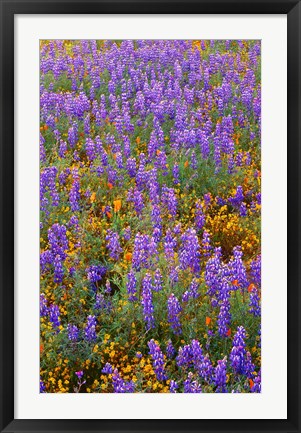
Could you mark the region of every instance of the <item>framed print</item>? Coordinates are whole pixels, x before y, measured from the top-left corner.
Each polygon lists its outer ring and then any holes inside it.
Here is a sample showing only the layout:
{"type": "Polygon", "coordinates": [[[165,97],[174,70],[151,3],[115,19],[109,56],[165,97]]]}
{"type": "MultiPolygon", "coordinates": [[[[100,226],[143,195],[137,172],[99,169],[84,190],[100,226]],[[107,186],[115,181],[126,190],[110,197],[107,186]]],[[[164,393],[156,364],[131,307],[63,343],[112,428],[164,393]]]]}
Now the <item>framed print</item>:
{"type": "Polygon", "coordinates": [[[299,432],[300,364],[299,200],[300,92],[300,2],[214,2],[101,2],[1,1],[1,423],[2,432],[117,431],[280,431],[299,432]]]}

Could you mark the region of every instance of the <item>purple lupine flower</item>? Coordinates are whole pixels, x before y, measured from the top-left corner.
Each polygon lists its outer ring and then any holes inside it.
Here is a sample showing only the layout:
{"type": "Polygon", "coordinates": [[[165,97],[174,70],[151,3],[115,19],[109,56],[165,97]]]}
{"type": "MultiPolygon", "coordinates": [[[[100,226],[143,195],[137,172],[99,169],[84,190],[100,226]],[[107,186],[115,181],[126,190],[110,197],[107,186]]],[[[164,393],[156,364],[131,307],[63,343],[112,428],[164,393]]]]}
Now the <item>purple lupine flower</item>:
{"type": "Polygon", "coordinates": [[[184,382],[184,393],[201,393],[202,391],[201,386],[198,382],[197,380],[193,380],[193,376],[192,372],[189,372],[187,378],[184,382]]]}
{"type": "Polygon", "coordinates": [[[173,286],[178,282],[179,278],[179,268],[177,267],[172,267],[170,270],[169,276],[170,280],[171,286],[173,286]]]}
{"type": "Polygon", "coordinates": [[[164,185],[162,189],[162,202],[165,207],[166,205],[166,208],[169,213],[172,217],[175,217],[177,213],[177,200],[175,192],[173,188],[169,188],[164,185]]]}
{"type": "Polygon", "coordinates": [[[170,382],[170,388],[169,386],[170,393],[176,393],[178,388],[178,385],[176,381],[172,380],[170,382]]]}
{"type": "Polygon", "coordinates": [[[246,333],[245,329],[241,326],[239,326],[235,335],[233,339],[233,345],[230,356],[231,365],[235,373],[240,374],[245,374],[246,372],[246,348],[245,350],[246,345],[245,343],[246,333]]]}
{"type": "Polygon", "coordinates": [[[64,158],[67,151],[67,143],[65,141],[61,140],[60,139],[60,144],[58,153],[61,158],[64,158]]]}
{"type": "Polygon", "coordinates": [[[178,335],[182,333],[182,329],[181,324],[179,318],[179,316],[182,310],[182,308],[179,301],[177,297],[172,293],[169,297],[167,305],[168,311],[168,321],[170,324],[173,331],[176,335],[178,335]]]}
{"type": "Polygon", "coordinates": [[[203,358],[201,362],[196,367],[199,374],[202,377],[209,383],[212,381],[213,367],[208,354],[206,354],[203,358]]]}
{"type": "Polygon", "coordinates": [[[158,175],[157,170],[155,167],[148,172],[148,182],[149,198],[151,201],[152,202],[158,204],[159,202],[160,187],[159,183],[157,179],[158,175]]]}
{"type": "Polygon", "coordinates": [[[102,279],[106,273],[106,267],[98,265],[92,265],[87,268],[86,269],[87,276],[88,280],[94,283],[102,279]]]}
{"type": "Polygon", "coordinates": [[[54,259],[54,263],[53,261],[54,267],[54,282],[57,283],[61,283],[63,280],[64,275],[64,271],[61,258],[59,254],[57,254],[54,259]]]}
{"type": "Polygon", "coordinates": [[[163,280],[162,275],[160,269],[156,269],[156,270],[154,274],[154,281],[153,290],[157,292],[161,291],[163,287],[163,280]]]}
{"type": "Polygon", "coordinates": [[[178,225],[177,223],[173,229],[173,233],[176,235],[180,235],[181,234],[181,230],[182,226],[181,223],[178,223],[178,225]]]}
{"type": "Polygon", "coordinates": [[[194,298],[194,299],[198,298],[200,294],[199,295],[198,288],[199,290],[199,285],[196,279],[194,278],[192,281],[190,286],[188,290],[183,293],[182,300],[183,302],[187,302],[189,299],[194,298]]]}
{"type": "Polygon", "coordinates": [[[261,393],[261,370],[260,370],[257,376],[255,376],[253,380],[254,384],[252,388],[251,387],[251,392],[254,393],[261,393]]]}
{"type": "Polygon", "coordinates": [[[257,287],[253,287],[251,291],[250,295],[249,312],[256,317],[260,316],[261,313],[260,300],[258,292],[259,291],[255,288],[257,287]]]}
{"type": "Polygon", "coordinates": [[[168,259],[173,259],[174,257],[174,250],[177,244],[176,238],[172,235],[172,232],[170,228],[168,228],[164,239],[164,244],[163,242],[165,254],[168,259]]]}
{"type": "Polygon", "coordinates": [[[180,183],[180,179],[179,164],[175,163],[173,166],[172,171],[174,185],[175,183],[176,185],[180,183]]]}
{"type": "Polygon", "coordinates": [[[91,315],[90,314],[87,318],[87,322],[85,328],[85,337],[87,341],[91,341],[96,340],[97,336],[96,333],[96,329],[97,321],[95,316],[91,315]]]}
{"type": "Polygon", "coordinates": [[[80,185],[79,180],[74,180],[73,184],[70,190],[69,196],[69,200],[71,207],[71,209],[73,212],[81,210],[80,209],[79,203],[80,195],[80,185]]]}
{"type": "Polygon", "coordinates": [[[42,294],[41,292],[40,297],[40,317],[44,317],[48,315],[49,311],[47,304],[47,300],[43,292],[42,294]]]}
{"type": "Polygon", "coordinates": [[[216,296],[220,287],[222,283],[225,271],[225,267],[221,260],[222,254],[221,247],[217,247],[214,251],[214,255],[208,260],[206,264],[205,275],[205,281],[208,288],[207,293],[213,300],[215,295],[216,296]]]}
{"type": "Polygon", "coordinates": [[[247,207],[245,203],[244,202],[242,203],[241,204],[239,208],[239,212],[241,217],[246,217],[247,215],[247,207]]]}
{"type": "Polygon", "coordinates": [[[84,131],[86,135],[90,135],[90,113],[87,113],[87,114],[84,119],[84,131]]]}
{"type": "Polygon", "coordinates": [[[114,390],[114,393],[133,393],[135,390],[135,383],[132,381],[127,382],[122,379],[117,369],[114,369],[112,376],[112,382],[114,390]]]}
{"type": "Polygon", "coordinates": [[[49,319],[55,329],[59,328],[60,324],[60,317],[59,319],[60,313],[59,308],[57,305],[53,304],[49,307],[49,319]]]}
{"type": "Polygon", "coordinates": [[[217,322],[218,326],[218,331],[221,337],[225,337],[228,336],[229,327],[231,320],[230,307],[230,303],[228,299],[225,299],[221,301],[221,303],[220,310],[218,316],[217,322]]]}
{"type": "Polygon", "coordinates": [[[238,286],[244,289],[248,287],[248,281],[246,269],[242,259],[243,254],[240,246],[238,246],[233,248],[233,258],[229,264],[232,269],[233,276],[233,280],[237,280],[238,284],[238,286]]]}
{"type": "Polygon", "coordinates": [[[190,366],[190,365],[192,362],[192,354],[190,345],[186,345],[184,346],[179,348],[177,357],[176,358],[177,365],[180,367],[185,367],[190,366]]]}
{"type": "Polygon", "coordinates": [[[172,358],[174,357],[176,352],[171,340],[168,340],[166,347],[166,353],[167,357],[171,359],[172,358]]]}
{"type": "Polygon", "coordinates": [[[138,232],[135,238],[134,245],[132,260],[132,264],[134,269],[137,271],[141,270],[143,267],[147,268],[148,266],[149,248],[150,239],[148,235],[144,235],[138,232]]]}
{"type": "Polygon", "coordinates": [[[255,370],[255,366],[253,362],[252,361],[252,357],[249,351],[246,352],[245,370],[245,375],[250,379],[254,377],[255,370]]]}
{"type": "Polygon", "coordinates": [[[107,362],[101,371],[104,374],[111,374],[113,373],[113,369],[111,364],[107,362]]]}
{"type": "Polygon", "coordinates": [[[234,206],[238,206],[243,202],[244,198],[244,196],[242,186],[238,186],[236,190],[236,193],[234,197],[231,197],[228,199],[230,203],[234,206]]]}
{"type": "Polygon", "coordinates": [[[139,160],[139,165],[138,170],[136,176],[136,183],[138,190],[142,190],[146,183],[146,177],[145,166],[146,162],[144,153],[141,153],[139,156],[140,162],[139,160]]]}
{"type": "Polygon", "coordinates": [[[40,160],[41,162],[45,162],[46,160],[46,153],[44,145],[45,141],[45,140],[41,133],[40,136],[40,142],[39,140],[40,148],[40,160]]]}
{"type": "Polygon", "coordinates": [[[94,161],[94,160],[96,157],[95,147],[95,143],[93,141],[89,136],[86,140],[85,146],[86,150],[87,158],[88,156],[89,161],[94,161]]]}
{"type": "Polygon", "coordinates": [[[98,310],[102,310],[108,308],[106,309],[110,309],[110,302],[108,301],[106,301],[105,296],[101,293],[96,293],[95,298],[94,309],[98,310]]]}
{"type": "Polygon", "coordinates": [[[49,167],[44,169],[41,173],[40,178],[40,197],[42,210],[46,210],[44,204],[43,206],[43,201],[45,205],[49,202],[45,196],[46,191],[49,190],[50,195],[52,200],[52,205],[54,206],[58,206],[59,202],[59,195],[57,191],[56,184],[56,178],[58,171],[58,170],[54,165],[53,167],[49,167]]]}
{"type": "Polygon", "coordinates": [[[139,190],[140,189],[134,188],[136,189],[131,188],[128,192],[127,199],[128,201],[133,202],[135,210],[137,214],[137,215],[141,215],[141,213],[144,207],[143,195],[142,194],[139,190]]]}
{"type": "Polygon", "coordinates": [[[129,226],[127,227],[126,227],[123,234],[123,238],[127,241],[129,241],[131,238],[131,227],[129,226]]]}
{"type": "Polygon", "coordinates": [[[40,393],[45,393],[46,391],[46,387],[43,381],[40,379],[40,393]]]}
{"type": "Polygon", "coordinates": [[[261,255],[259,255],[251,262],[250,267],[250,271],[252,279],[253,282],[259,287],[261,287],[261,255]]]}
{"type": "Polygon", "coordinates": [[[108,240],[107,246],[111,258],[115,260],[118,260],[122,251],[122,249],[119,242],[119,234],[111,230],[108,230],[106,238],[107,242],[108,240]]]}
{"type": "Polygon", "coordinates": [[[141,303],[143,307],[143,317],[146,325],[146,329],[148,330],[155,327],[155,323],[154,310],[152,295],[152,279],[150,274],[146,273],[142,283],[142,294],[141,303]]]}
{"type": "Polygon", "coordinates": [[[71,341],[77,341],[79,336],[79,330],[77,326],[76,325],[68,324],[67,327],[68,335],[68,339],[71,341]]]}
{"type": "MultiPolygon", "coordinates": [[[[237,167],[241,167],[243,163],[243,152],[238,152],[236,156],[236,158],[235,162],[237,167]]],[[[243,199],[244,198],[241,198],[241,202],[243,199]]],[[[235,194],[238,195],[238,193],[235,194]]],[[[235,202],[235,197],[234,200],[235,202]]]]}
{"type": "Polygon", "coordinates": [[[159,241],[161,236],[162,228],[162,219],[160,210],[160,206],[156,204],[153,204],[151,212],[151,220],[154,228],[159,229],[157,230],[158,236],[156,237],[158,237],[157,241],[159,241]]]}
{"type": "Polygon", "coordinates": [[[206,208],[211,204],[211,194],[209,193],[205,194],[204,195],[204,200],[206,208]]]}
{"type": "Polygon", "coordinates": [[[66,257],[66,249],[67,251],[69,247],[68,244],[68,240],[66,234],[66,228],[64,225],[60,225],[56,223],[52,225],[52,226],[48,231],[48,239],[50,247],[50,250],[53,257],[57,256],[58,255],[63,261],[66,257]]]}
{"type": "Polygon", "coordinates": [[[137,282],[134,271],[132,269],[127,275],[127,282],[126,286],[127,292],[129,296],[129,300],[132,302],[136,301],[138,299],[137,296],[137,282]]]}
{"type": "Polygon", "coordinates": [[[226,373],[227,367],[227,361],[226,356],[223,360],[219,360],[217,361],[217,365],[215,368],[213,376],[213,381],[216,386],[217,387],[215,392],[218,393],[226,393],[227,391],[226,385],[227,379],[226,373]]]}
{"type": "Polygon", "coordinates": [[[40,261],[41,269],[41,273],[45,272],[47,268],[47,265],[51,265],[53,260],[53,255],[50,250],[45,250],[47,251],[43,251],[40,255],[40,261]]]}
{"type": "Polygon", "coordinates": [[[132,158],[128,158],[126,164],[126,168],[128,173],[131,178],[135,178],[137,170],[136,167],[136,160],[133,156],[132,158]]]}
{"type": "Polygon", "coordinates": [[[72,148],[74,147],[77,141],[77,134],[76,130],[74,126],[71,126],[68,130],[68,139],[69,143],[72,148]]]}
{"type": "Polygon", "coordinates": [[[163,176],[167,176],[168,172],[167,167],[167,157],[165,152],[164,151],[160,151],[156,156],[155,162],[154,164],[157,169],[161,171],[161,173],[163,176]]]}
{"type": "Polygon", "coordinates": [[[192,359],[192,361],[194,365],[196,370],[198,370],[199,367],[204,358],[201,346],[200,345],[199,341],[194,339],[194,340],[191,341],[190,348],[192,359]]]}
{"type": "Polygon", "coordinates": [[[195,226],[197,230],[201,230],[203,227],[205,223],[205,214],[204,216],[202,205],[200,200],[197,200],[196,204],[195,221],[195,226]]]}
{"type": "Polygon", "coordinates": [[[180,248],[180,252],[179,257],[180,265],[182,270],[186,270],[187,268],[191,268],[194,273],[197,274],[200,272],[200,248],[197,236],[195,230],[189,227],[181,237],[182,244],[180,248]]]}
{"type": "Polygon", "coordinates": [[[156,374],[157,380],[162,381],[167,379],[167,375],[165,371],[165,364],[163,352],[161,350],[159,345],[153,339],[148,342],[149,352],[152,357],[152,362],[155,374],[156,374]]]}

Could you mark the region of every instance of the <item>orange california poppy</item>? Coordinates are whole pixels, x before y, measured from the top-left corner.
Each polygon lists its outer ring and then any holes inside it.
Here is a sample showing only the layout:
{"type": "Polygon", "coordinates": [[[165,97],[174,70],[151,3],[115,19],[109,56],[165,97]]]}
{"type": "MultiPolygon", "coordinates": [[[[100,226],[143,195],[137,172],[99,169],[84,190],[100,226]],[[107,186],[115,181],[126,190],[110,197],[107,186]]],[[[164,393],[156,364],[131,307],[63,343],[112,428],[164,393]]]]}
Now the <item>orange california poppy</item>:
{"type": "Polygon", "coordinates": [[[132,253],[128,252],[125,254],[125,257],[126,261],[129,261],[127,262],[131,261],[132,257],[132,253]]]}
{"type": "Polygon", "coordinates": [[[255,287],[255,286],[252,282],[248,287],[248,292],[252,292],[252,291],[255,287]]]}
{"type": "Polygon", "coordinates": [[[117,212],[121,209],[121,200],[116,200],[112,203],[114,203],[114,211],[117,212]]]}
{"type": "Polygon", "coordinates": [[[208,326],[211,322],[211,318],[207,316],[206,319],[206,325],[208,326]]]}

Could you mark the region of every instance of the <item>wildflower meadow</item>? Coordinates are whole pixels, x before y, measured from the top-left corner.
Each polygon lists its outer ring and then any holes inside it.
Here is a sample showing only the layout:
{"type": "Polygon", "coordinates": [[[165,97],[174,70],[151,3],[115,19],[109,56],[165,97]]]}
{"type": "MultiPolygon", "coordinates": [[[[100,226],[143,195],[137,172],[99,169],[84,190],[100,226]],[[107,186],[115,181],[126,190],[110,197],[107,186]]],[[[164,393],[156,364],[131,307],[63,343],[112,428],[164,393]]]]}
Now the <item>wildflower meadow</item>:
{"type": "Polygon", "coordinates": [[[40,393],[261,393],[261,51],[260,40],[45,40],[40,42],[40,393]]]}

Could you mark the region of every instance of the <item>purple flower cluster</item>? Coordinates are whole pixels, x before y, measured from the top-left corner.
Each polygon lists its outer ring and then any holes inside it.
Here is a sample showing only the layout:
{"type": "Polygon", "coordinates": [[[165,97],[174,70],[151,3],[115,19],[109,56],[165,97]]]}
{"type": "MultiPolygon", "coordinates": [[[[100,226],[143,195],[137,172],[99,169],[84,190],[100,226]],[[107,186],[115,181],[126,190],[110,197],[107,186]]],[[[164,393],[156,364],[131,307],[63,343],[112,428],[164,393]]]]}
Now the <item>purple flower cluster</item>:
{"type": "Polygon", "coordinates": [[[230,358],[231,365],[235,373],[245,375],[251,377],[254,370],[254,365],[253,365],[250,353],[246,351],[246,345],[245,341],[246,337],[246,330],[241,326],[237,328],[237,331],[233,339],[233,346],[231,351],[230,358]]]}
{"type": "Polygon", "coordinates": [[[153,302],[152,288],[153,289],[152,283],[152,279],[151,274],[147,273],[144,278],[142,284],[142,293],[141,302],[143,309],[143,317],[146,325],[146,329],[148,330],[155,327],[154,307],[153,302]]]}
{"type": "Polygon", "coordinates": [[[111,231],[113,230],[108,230],[106,237],[107,245],[108,250],[109,250],[110,257],[115,260],[118,260],[122,251],[119,240],[119,236],[118,233],[111,231]]]}
{"type": "Polygon", "coordinates": [[[201,387],[197,380],[193,380],[193,376],[192,372],[189,372],[187,378],[184,382],[184,393],[201,393],[202,391],[201,387]]]}
{"type": "Polygon", "coordinates": [[[113,373],[112,374],[112,381],[114,392],[115,393],[131,393],[135,392],[135,384],[132,380],[128,382],[122,379],[117,369],[114,369],[113,373]]]}
{"type": "Polygon", "coordinates": [[[223,393],[227,392],[226,386],[227,378],[227,359],[225,358],[222,360],[218,360],[217,365],[215,368],[213,376],[213,380],[216,386],[216,392],[219,393],[223,393]]]}
{"type": "Polygon", "coordinates": [[[76,325],[68,324],[67,327],[68,335],[68,339],[71,341],[77,341],[79,336],[79,330],[77,326],[76,325]]]}
{"type": "Polygon", "coordinates": [[[178,335],[182,333],[182,328],[179,317],[182,310],[181,304],[180,303],[177,297],[172,293],[168,299],[167,305],[168,313],[168,321],[171,327],[171,328],[176,335],[178,335]]]}
{"type": "Polygon", "coordinates": [[[102,279],[106,273],[107,270],[106,267],[99,265],[92,265],[87,268],[86,269],[87,276],[88,280],[94,283],[102,279]]]}
{"type": "Polygon", "coordinates": [[[87,318],[87,322],[85,328],[85,339],[90,342],[96,340],[97,336],[96,333],[96,329],[97,321],[95,316],[89,315],[87,318]]]}
{"type": "Polygon", "coordinates": [[[161,350],[159,345],[158,345],[153,339],[148,342],[149,352],[152,357],[152,362],[153,366],[156,376],[159,381],[162,381],[167,379],[167,375],[164,368],[165,364],[163,352],[161,350]]]}
{"type": "Polygon", "coordinates": [[[189,227],[181,237],[182,244],[180,250],[179,258],[181,269],[185,270],[189,268],[196,274],[199,274],[200,270],[200,247],[196,233],[197,232],[193,229],[189,227]]]}
{"type": "Polygon", "coordinates": [[[199,297],[199,285],[196,279],[194,278],[191,283],[190,286],[187,291],[185,291],[182,297],[182,301],[185,302],[186,302],[190,299],[195,299],[199,297]]]}
{"type": "Polygon", "coordinates": [[[254,285],[250,294],[249,312],[253,315],[259,317],[261,314],[260,300],[259,296],[258,291],[254,285]]]}

